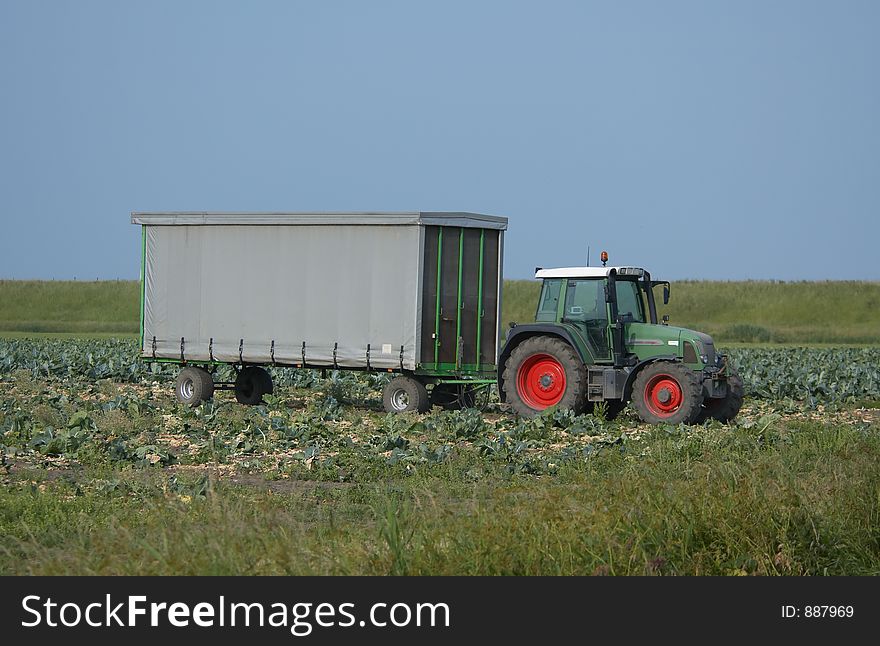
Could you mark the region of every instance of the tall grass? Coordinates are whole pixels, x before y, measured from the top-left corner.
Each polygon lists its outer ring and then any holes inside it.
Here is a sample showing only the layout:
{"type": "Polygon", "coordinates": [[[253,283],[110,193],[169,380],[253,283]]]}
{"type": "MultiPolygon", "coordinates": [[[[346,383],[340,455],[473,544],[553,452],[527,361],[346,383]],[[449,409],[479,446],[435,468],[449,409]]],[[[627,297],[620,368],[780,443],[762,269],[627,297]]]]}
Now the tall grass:
{"type": "Polygon", "coordinates": [[[686,281],[673,285],[670,303],[666,311],[677,324],[704,330],[726,341],[815,342],[820,343],[876,343],[880,338],[880,283],[855,281],[793,282],[750,281],[746,282],[726,282],[686,281]],[[741,327],[750,324],[754,329],[741,327]]]}
{"type": "Polygon", "coordinates": [[[554,478],[506,476],[485,462],[475,482],[475,465],[455,456],[440,469],[390,481],[319,486],[303,483],[283,496],[272,491],[270,483],[247,487],[216,483],[183,486],[181,473],[171,480],[156,471],[100,472],[41,482],[39,474],[21,474],[0,491],[0,574],[405,574],[459,575],[536,574],[751,574],[880,575],[877,527],[880,516],[880,444],[876,430],[812,423],[776,424],[748,429],[654,430],[637,457],[612,449],[566,467],[554,478]]]}
{"type": "Polygon", "coordinates": [[[131,333],[139,331],[140,295],[140,283],[136,281],[21,281],[1,280],[0,285],[0,331],[47,333],[63,332],[102,333],[112,332],[131,333]]]}

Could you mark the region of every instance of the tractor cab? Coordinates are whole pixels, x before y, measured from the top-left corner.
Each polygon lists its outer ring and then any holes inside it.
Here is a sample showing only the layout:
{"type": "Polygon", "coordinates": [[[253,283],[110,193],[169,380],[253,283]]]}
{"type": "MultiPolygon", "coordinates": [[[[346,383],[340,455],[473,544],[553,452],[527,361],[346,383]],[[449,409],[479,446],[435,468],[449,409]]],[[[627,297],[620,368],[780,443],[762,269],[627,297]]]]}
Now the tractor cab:
{"type": "Polygon", "coordinates": [[[564,325],[575,329],[589,347],[590,354],[596,363],[625,362],[628,355],[634,354],[625,341],[632,338],[637,346],[646,325],[658,325],[658,320],[653,288],[658,285],[664,285],[664,304],[669,300],[669,284],[664,281],[652,281],[648,271],[639,267],[569,267],[550,269],[537,268],[535,277],[544,280],[534,321],[564,325]]]}
{"type": "MultiPolygon", "coordinates": [[[[605,402],[608,412],[617,413],[631,401],[642,419],[649,422],[688,423],[712,417],[726,422],[736,416],[742,403],[743,389],[741,379],[727,367],[726,358],[716,352],[712,338],[700,332],[667,325],[668,316],[658,323],[654,289],[662,285],[663,304],[669,303],[669,282],[653,280],[645,268],[625,266],[588,267],[536,268],[535,278],[543,280],[534,323],[512,324],[499,359],[498,383],[502,401],[509,402],[519,414],[532,415],[551,407],[571,408],[577,411],[589,410],[596,402],[605,402]]],[[[603,266],[608,254],[602,253],[603,266]]]]}

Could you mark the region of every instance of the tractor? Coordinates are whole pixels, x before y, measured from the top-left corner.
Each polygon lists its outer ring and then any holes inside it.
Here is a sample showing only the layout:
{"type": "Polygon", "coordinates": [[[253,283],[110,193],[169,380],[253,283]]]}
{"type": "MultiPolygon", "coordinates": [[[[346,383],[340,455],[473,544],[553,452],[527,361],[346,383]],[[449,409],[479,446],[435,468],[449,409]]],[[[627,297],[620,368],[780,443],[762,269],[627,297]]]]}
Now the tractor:
{"type": "Polygon", "coordinates": [[[648,271],[638,267],[606,267],[607,253],[602,253],[603,267],[536,268],[535,278],[543,280],[534,323],[512,323],[498,361],[498,384],[501,400],[522,416],[534,416],[549,408],[570,409],[577,413],[590,412],[601,401],[607,418],[616,417],[630,401],[640,418],[647,423],[701,423],[711,417],[725,423],[735,418],[741,408],[744,392],[743,383],[724,355],[717,352],[711,337],[703,333],[668,325],[668,315],[658,322],[653,288],[662,286],[664,305],[669,302],[670,282],[652,280],[648,271]]]}

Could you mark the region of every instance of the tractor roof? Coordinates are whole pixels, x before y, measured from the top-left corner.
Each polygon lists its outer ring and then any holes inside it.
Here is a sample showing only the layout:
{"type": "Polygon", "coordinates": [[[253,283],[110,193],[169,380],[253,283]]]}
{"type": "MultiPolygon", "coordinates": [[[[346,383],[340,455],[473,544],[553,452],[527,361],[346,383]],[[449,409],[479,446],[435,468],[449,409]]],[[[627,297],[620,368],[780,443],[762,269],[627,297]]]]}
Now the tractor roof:
{"type": "Polygon", "coordinates": [[[602,278],[607,276],[614,269],[618,275],[624,275],[641,276],[645,273],[645,269],[634,267],[566,267],[548,269],[536,268],[535,278],[541,279],[548,278],[602,278]]]}

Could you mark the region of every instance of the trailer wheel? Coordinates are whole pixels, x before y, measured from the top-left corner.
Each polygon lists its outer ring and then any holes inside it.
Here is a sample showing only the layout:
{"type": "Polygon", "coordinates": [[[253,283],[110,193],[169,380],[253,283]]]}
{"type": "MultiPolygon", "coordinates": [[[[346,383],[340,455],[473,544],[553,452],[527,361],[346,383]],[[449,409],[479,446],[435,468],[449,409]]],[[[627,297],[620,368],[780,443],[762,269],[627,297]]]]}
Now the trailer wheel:
{"type": "Polygon", "coordinates": [[[701,423],[711,418],[724,423],[728,422],[737,416],[742,406],[744,395],[744,385],[742,380],[736,372],[730,371],[728,377],[728,393],[724,398],[716,399],[706,398],[700,413],[697,419],[697,423],[701,423]]]}
{"type": "Polygon", "coordinates": [[[265,369],[257,369],[257,377],[259,381],[261,390],[263,395],[273,394],[274,390],[274,384],[270,373],[265,369]]]}
{"type": "Polygon", "coordinates": [[[641,419],[648,423],[689,424],[695,422],[700,413],[703,401],[702,387],[694,371],[681,364],[668,361],[657,361],[648,365],[640,371],[633,382],[632,397],[633,406],[641,419]]]}
{"type": "Polygon", "coordinates": [[[429,399],[427,391],[424,385],[412,377],[404,375],[393,378],[385,387],[383,391],[383,404],[386,412],[426,412],[429,407],[429,399]]]}
{"type": "Polygon", "coordinates": [[[234,390],[236,399],[239,403],[247,405],[257,405],[261,403],[263,395],[270,394],[274,391],[271,377],[265,369],[255,366],[249,366],[242,369],[238,374],[235,381],[234,390]]]}
{"type": "Polygon", "coordinates": [[[206,370],[196,367],[185,367],[179,374],[176,381],[175,394],[178,402],[191,407],[197,407],[201,402],[209,399],[213,396],[214,388],[213,378],[206,370]]]}
{"type": "Polygon", "coordinates": [[[571,409],[578,413],[584,409],[586,393],[586,370],[580,358],[571,346],[560,338],[545,336],[535,336],[525,340],[512,351],[506,363],[503,374],[505,396],[514,411],[521,416],[531,417],[552,406],[562,409],[571,409]]]}

